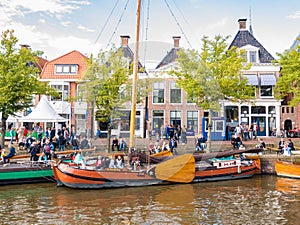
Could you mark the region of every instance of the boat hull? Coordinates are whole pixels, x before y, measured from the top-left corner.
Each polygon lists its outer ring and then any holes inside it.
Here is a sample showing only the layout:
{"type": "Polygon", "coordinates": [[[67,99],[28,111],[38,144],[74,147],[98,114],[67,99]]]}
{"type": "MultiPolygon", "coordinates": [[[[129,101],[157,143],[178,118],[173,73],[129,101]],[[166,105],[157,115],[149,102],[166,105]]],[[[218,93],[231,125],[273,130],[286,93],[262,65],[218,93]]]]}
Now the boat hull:
{"type": "MultiPolygon", "coordinates": [[[[132,171],[127,169],[121,170],[117,169],[105,170],[99,170],[101,171],[93,170],[83,169],[63,163],[53,164],[54,175],[57,182],[58,186],[65,186],[73,188],[88,189],[113,188],[120,187],[130,187],[145,186],[163,184],[172,184],[176,183],[155,178],[155,176],[149,175],[151,170],[132,171]]],[[[230,180],[246,178],[250,178],[254,175],[257,168],[254,162],[246,164],[241,164],[241,165],[223,168],[217,168],[213,166],[197,167],[195,171],[195,177],[190,183],[213,181],[230,180]]]]}
{"type": "Polygon", "coordinates": [[[0,185],[4,185],[23,184],[33,183],[48,182],[53,182],[54,180],[53,176],[53,172],[50,166],[41,166],[19,165],[11,165],[13,164],[9,165],[9,166],[0,168],[0,185]]]}
{"type": "Polygon", "coordinates": [[[158,184],[169,183],[158,179],[156,179],[149,175],[143,170],[139,171],[124,170],[116,169],[111,169],[103,171],[99,170],[99,171],[95,170],[81,169],[75,166],[70,166],[64,163],[60,163],[57,165],[53,165],[53,170],[54,176],[58,183],[58,187],[62,185],[73,188],[88,189],[114,188],[119,187],[133,187],[154,185],[158,184]]]}
{"type": "Polygon", "coordinates": [[[279,176],[291,178],[300,179],[300,165],[289,162],[276,161],[275,164],[275,170],[277,175],[279,176]]]}

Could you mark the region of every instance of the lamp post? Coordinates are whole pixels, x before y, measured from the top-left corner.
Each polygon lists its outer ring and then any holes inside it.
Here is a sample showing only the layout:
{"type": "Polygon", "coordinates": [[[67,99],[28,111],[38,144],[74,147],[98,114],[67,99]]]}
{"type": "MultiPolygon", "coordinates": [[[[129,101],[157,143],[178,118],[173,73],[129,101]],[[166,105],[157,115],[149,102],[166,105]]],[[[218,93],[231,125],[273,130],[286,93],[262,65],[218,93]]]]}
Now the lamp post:
{"type": "Polygon", "coordinates": [[[272,131],[276,133],[273,135],[277,136],[276,131],[276,125],[274,115],[275,115],[275,111],[271,110],[273,111],[270,111],[271,116],[270,121],[269,128],[270,126],[271,134],[272,132],[272,131]]]}
{"type": "Polygon", "coordinates": [[[243,123],[247,124],[248,122],[247,113],[248,113],[245,109],[242,114],[243,114],[243,116],[242,123],[243,123]]]}

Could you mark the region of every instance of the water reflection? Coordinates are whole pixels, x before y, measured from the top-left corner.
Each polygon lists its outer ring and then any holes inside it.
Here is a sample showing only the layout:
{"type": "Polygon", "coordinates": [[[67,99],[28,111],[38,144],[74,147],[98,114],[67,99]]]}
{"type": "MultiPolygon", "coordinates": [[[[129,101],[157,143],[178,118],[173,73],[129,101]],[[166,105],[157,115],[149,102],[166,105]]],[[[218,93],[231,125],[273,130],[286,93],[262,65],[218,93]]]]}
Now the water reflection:
{"type": "Polygon", "coordinates": [[[297,224],[300,195],[300,180],[294,180],[272,176],[257,176],[252,179],[239,180],[233,181],[178,185],[100,190],[76,190],[65,188],[58,188],[52,183],[47,184],[12,186],[0,187],[0,213],[8,219],[1,224],[297,224]]]}

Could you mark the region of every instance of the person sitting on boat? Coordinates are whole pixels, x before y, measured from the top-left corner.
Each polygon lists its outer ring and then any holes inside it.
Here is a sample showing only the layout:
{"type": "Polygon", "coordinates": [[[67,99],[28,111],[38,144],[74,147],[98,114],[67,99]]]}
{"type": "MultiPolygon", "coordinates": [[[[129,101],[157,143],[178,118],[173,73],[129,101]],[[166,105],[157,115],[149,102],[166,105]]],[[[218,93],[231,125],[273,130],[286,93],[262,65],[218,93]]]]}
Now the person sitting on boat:
{"type": "Polygon", "coordinates": [[[43,147],[43,151],[45,154],[48,160],[51,160],[51,154],[54,149],[54,147],[50,142],[50,140],[46,140],[46,141],[43,147]]]}
{"type": "Polygon", "coordinates": [[[98,157],[95,164],[95,168],[98,169],[103,169],[104,165],[104,157],[100,156],[98,156],[98,157]]]}
{"type": "Polygon", "coordinates": [[[115,161],[116,166],[117,168],[122,169],[124,168],[124,160],[120,154],[115,161]]]}
{"type": "Polygon", "coordinates": [[[120,142],[119,149],[119,151],[125,151],[127,147],[127,144],[124,138],[122,138],[120,142]]]}
{"type": "Polygon", "coordinates": [[[154,150],[154,154],[161,152],[161,148],[159,144],[159,142],[156,142],[153,149],[154,150]]]}
{"type": "Polygon", "coordinates": [[[138,157],[134,157],[132,161],[133,169],[134,170],[140,170],[141,165],[140,162],[139,158],[138,157]]]}
{"type": "Polygon", "coordinates": [[[80,151],[78,151],[75,157],[74,162],[75,164],[80,165],[81,165],[81,168],[84,169],[86,168],[86,164],[84,159],[80,151]]]}
{"type": "Polygon", "coordinates": [[[36,155],[40,153],[41,146],[39,141],[37,140],[35,141],[34,141],[30,148],[30,161],[38,161],[38,156],[36,155]]]}
{"type": "Polygon", "coordinates": [[[168,141],[166,139],[164,142],[163,140],[162,151],[169,151],[170,150],[168,141]]]}
{"type": "Polygon", "coordinates": [[[42,152],[38,159],[39,164],[40,163],[43,163],[48,164],[48,159],[44,152],[42,152]]]}
{"type": "Polygon", "coordinates": [[[119,142],[117,138],[118,137],[114,137],[112,143],[112,147],[111,147],[113,152],[114,150],[115,152],[115,147],[118,152],[119,150],[119,142]]]}
{"type": "Polygon", "coordinates": [[[148,147],[149,153],[150,155],[155,153],[154,150],[154,146],[152,142],[151,141],[148,147]]]}
{"type": "Polygon", "coordinates": [[[5,167],[7,165],[5,165],[8,161],[9,163],[10,158],[12,158],[16,153],[16,152],[15,148],[13,144],[10,144],[8,145],[9,149],[9,153],[5,156],[3,156],[3,161],[5,167]]]}
{"type": "Polygon", "coordinates": [[[116,164],[115,159],[115,158],[111,156],[110,157],[109,168],[116,168],[115,162],[116,164]]]}

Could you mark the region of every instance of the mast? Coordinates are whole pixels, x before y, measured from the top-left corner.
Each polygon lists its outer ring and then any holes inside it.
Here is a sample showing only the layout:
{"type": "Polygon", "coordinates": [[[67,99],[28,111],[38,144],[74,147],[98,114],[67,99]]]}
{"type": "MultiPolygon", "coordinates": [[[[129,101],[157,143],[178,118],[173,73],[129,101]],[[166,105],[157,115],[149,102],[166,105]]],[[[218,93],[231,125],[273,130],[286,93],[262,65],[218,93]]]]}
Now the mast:
{"type": "Polygon", "coordinates": [[[138,0],[137,5],[136,24],[136,39],[134,59],[133,70],[132,92],[132,100],[131,104],[132,104],[131,108],[130,125],[130,136],[129,149],[130,151],[133,147],[134,149],[135,139],[135,130],[136,110],[136,86],[137,82],[138,66],[138,56],[139,42],[140,18],[141,0],[138,0]]]}

